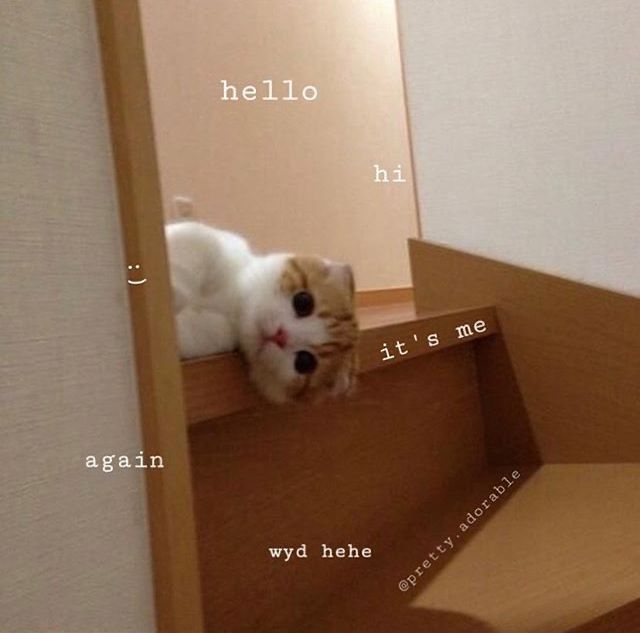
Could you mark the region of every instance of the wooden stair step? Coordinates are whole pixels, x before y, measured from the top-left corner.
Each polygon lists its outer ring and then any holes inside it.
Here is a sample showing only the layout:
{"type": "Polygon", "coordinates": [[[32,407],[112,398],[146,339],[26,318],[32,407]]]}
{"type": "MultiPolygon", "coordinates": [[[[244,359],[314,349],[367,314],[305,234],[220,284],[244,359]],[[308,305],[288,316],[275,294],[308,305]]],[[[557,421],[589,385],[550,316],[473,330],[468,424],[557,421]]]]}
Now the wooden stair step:
{"type": "Polygon", "coordinates": [[[316,405],[293,403],[282,406],[264,404],[217,418],[214,422],[190,425],[189,432],[204,610],[208,631],[283,631],[324,602],[334,592],[350,586],[371,568],[372,560],[321,560],[321,545],[369,547],[377,558],[429,503],[474,480],[486,467],[485,432],[477,379],[474,345],[459,345],[362,374],[355,395],[347,399],[330,399],[316,405]],[[309,559],[272,560],[269,547],[296,547],[307,544],[309,559]]]}
{"type": "Polygon", "coordinates": [[[190,424],[189,433],[203,600],[208,631],[284,631],[321,604],[339,587],[349,586],[372,561],[368,559],[323,561],[319,556],[322,545],[367,547],[380,554],[419,514],[420,508],[471,482],[487,468],[484,423],[476,369],[476,344],[499,332],[494,310],[490,305],[416,315],[410,303],[360,309],[361,337],[359,343],[361,374],[355,395],[348,398],[331,399],[315,404],[296,402],[278,406],[260,400],[247,379],[246,369],[239,354],[228,354],[186,362],[183,367],[190,424]],[[298,547],[305,542],[310,559],[272,560],[269,547],[298,547]],[[406,342],[406,354],[384,362],[381,349],[385,342],[392,351],[397,341],[406,342]],[[428,347],[427,335],[438,333],[439,345],[428,347]],[[456,328],[470,326],[470,335],[461,335],[456,328]],[[213,419],[213,423],[193,423],[213,419]]]}
{"type": "Polygon", "coordinates": [[[640,504],[637,493],[640,476],[640,464],[554,464],[527,471],[519,466],[522,477],[513,484],[459,539],[461,523],[466,519],[513,468],[488,471],[471,486],[452,496],[441,506],[427,504],[412,527],[364,570],[355,585],[291,627],[298,633],[384,633],[395,631],[454,633],[565,633],[581,631],[640,632],[640,504]],[[450,535],[454,545],[419,576],[415,569],[450,535]],[[413,573],[415,586],[401,592],[397,583],[413,573]]]}
{"type": "MultiPolygon", "coordinates": [[[[367,372],[469,342],[496,334],[499,330],[494,308],[490,306],[471,307],[464,309],[433,311],[416,315],[412,303],[404,303],[358,309],[358,316],[361,332],[359,344],[360,372],[367,372]],[[438,333],[439,343],[436,347],[429,347],[425,338],[432,333],[438,333]],[[387,343],[389,350],[396,358],[384,361],[381,351],[383,343],[387,343]],[[463,325],[470,325],[473,334],[461,337],[456,328],[463,325]],[[404,342],[406,355],[401,355],[394,347],[396,341],[404,342]],[[473,329],[474,323],[484,323],[477,331],[473,329]]],[[[246,367],[239,353],[227,353],[183,361],[182,367],[185,401],[188,423],[192,424],[231,414],[261,404],[261,400],[248,379],[246,367]]]]}

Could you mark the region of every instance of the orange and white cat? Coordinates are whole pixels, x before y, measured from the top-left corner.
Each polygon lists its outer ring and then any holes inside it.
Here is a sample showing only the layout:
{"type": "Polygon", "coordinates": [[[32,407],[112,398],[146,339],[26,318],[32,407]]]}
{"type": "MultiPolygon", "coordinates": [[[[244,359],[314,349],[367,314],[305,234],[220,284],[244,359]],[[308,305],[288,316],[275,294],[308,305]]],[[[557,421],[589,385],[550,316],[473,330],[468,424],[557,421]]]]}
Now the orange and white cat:
{"type": "Polygon", "coordinates": [[[358,328],[354,312],[354,283],[350,266],[318,257],[287,254],[255,255],[241,236],[194,221],[184,221],[167,225],[166,234],[180,353],[183,359],[240,349],[248,361],[251,378],[266,398],[276,403],[329,393],[335,395],[348,391],[355,378],[358,328]]]}

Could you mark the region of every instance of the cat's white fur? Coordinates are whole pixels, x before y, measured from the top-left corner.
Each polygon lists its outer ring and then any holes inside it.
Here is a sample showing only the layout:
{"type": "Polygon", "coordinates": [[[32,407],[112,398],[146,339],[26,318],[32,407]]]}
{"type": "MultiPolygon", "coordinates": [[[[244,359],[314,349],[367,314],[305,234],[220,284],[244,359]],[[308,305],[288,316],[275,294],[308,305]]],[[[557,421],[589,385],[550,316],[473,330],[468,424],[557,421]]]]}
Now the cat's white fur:
{"type": "MultiPolygon", "coordinates": [[[[303,319],[297,318],[289,299],[279,289],[279,280],[289,254],[256,255],[250,249],[246,241],[236,234],[193,221],[182,221],[165,226],[180,355],[187,358],[241,349],[250,364],[252,379],[267,398],[280,402],[286,400],[286,386],[297,377],[294,367],[295,352],[311,345],[321,345],[329,339],[324,323],[315,314],[303,319]],[[264,338],[273,335],[280,327],[288,331],[288,342],[284,350],[276,345],[264,345],[264,338]]],[[[338,278],[345,266],[327,263],[338,278]]],[[[336,387],[337,392],[349,388],[344,379],[336,387]]]]}

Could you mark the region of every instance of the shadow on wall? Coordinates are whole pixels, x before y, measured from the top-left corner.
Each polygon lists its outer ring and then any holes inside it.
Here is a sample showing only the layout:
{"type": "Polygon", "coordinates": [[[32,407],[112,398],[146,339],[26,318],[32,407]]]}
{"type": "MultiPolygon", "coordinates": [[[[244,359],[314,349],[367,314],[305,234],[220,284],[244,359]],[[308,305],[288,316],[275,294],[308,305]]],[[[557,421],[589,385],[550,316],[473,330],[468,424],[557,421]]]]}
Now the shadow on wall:
{"type": "Polygon", "coordinates": [[[499,334],[475,342],[474,347],[478,371],[478,379],[484,415],[488,463],[493,466],[516,464],[540,464],[542,460],[533,429],[504,336],[499,334]]]}

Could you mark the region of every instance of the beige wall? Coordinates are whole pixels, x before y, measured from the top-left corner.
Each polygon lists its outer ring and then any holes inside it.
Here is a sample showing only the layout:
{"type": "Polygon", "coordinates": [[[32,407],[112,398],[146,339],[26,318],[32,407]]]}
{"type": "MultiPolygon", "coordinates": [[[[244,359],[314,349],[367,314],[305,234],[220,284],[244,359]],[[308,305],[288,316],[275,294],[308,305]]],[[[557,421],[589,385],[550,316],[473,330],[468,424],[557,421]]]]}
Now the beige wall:
{"type": "Polygon", "coordinates": [[[242,0],[141,0],[165,209],[170,216],[175,194],[193,197],[196,216],[244,234],[261,250],[313,252],[354,263],[359,288],[401,286],[410,283],[405,240],[417,234],[394,0],[242,0]],[[318,99],[312,102],[220,101],[222,78],[238,87],[251,83],[262,89],[261,80],[273,79],[276,87],[289,78],[299,89],[308,84],[318,87],[318,99]],[[392,168],[401,163],[406,184],[374,184],[373,163],[392,168]]]}
{"type": "Polygon", "coordinates": [[[3,0],[0,5],[0,176],[2,319],[0,330],[2,400],[0,426],[0,630],[4,633],[149,632],[154,629],[150,560],[143,480],[138,471],[96,472],[84,467],[87,454],[136,454],[141,447],[127,298],[127,286],[117,211],[92,2],[85,0],[3,0]]]}
{"type": "Polygon", "coordinates": [[[538,0],[527,2],[503,0],[428,2],[421,0],[398,0],[423,233],[427,239],[486,256],[627,293],[640,295],[640,113],[640,4],[624,0],[538,0]]]}

